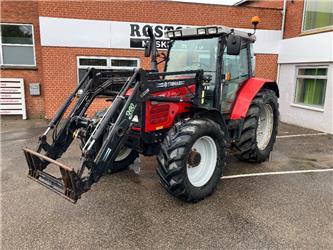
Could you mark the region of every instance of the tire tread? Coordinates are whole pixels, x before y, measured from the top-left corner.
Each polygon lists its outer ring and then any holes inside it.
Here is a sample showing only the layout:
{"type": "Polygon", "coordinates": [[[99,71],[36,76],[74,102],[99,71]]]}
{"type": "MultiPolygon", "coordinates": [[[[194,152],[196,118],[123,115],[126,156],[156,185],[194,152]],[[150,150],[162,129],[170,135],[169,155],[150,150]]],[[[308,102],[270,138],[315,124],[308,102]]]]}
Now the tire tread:
{"type": "Polygon", "coordinates": [[[241,136],[236,145],[241,151],[235,155],[238,159],[243,161],[255,163],[260,163],[267,160],[275,142],[277,133],[278,125],[278,114],[279,116],[277,98],[275,92],[269,89],[261,89],[254,98],[251,103],[244,121],[243,129],[241,133],[241,136]],[[266,100],[271,100],[276,110],[277,117],[274,117],[274,125],[272,133],[271,141],[267,147],[267,152],[263,153],[257,148],[256,135],[256,131],[259,117],[260,113],[260,107],[264,104],[266,100]]]}
{"type": "MultiPolygon", "coordinates": [[[[219,131],[223,138],[221,143],[223,150],[226,143],[220,126],[211,120],[202,118],[198,119],[194,119],[175,124],[173,128],[167,134],[161,145],[161,149],[157,157],[158,161],[157,173],[160,178],[161,186],[166,189],[168,193],[186,202],[197,202],[205,197],[197,197],[192,194],[186,183],[186,163],[184,164],[185,159],[187,159],[185,149],[192,145],[191,142],[198,130],[205,129],[208,127],[219,131]],[[172,151],[185,147],[179,154],[172,155],[172,151]],[[175,164],[177,166],[171,169],[175,164]],[[160,160],[164,158],[164,162],[160,160]]],[[[225,155],[224,151],[222,157],[223,161],[221,171],[221,173],[225,165],[225,155]]],[[[205,196],[210,195],[214,189],[211,189],[205,196]]]]}

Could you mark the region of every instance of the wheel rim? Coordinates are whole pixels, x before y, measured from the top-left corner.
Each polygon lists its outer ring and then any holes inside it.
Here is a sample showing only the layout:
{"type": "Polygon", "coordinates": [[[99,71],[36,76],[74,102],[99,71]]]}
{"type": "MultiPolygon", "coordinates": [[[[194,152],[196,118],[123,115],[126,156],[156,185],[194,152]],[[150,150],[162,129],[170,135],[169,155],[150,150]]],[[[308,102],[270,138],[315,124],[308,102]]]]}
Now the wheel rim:
{"type": "Polygon", "coordinates": [[[204,136],[197,139],[191,148],[191,152],[195,152],[196,154],[200,154],[200,159],[194,167],[192,163],[187,162],[187,175],[190,182],[193,186],[197,187],[201,187],[208,183],[212,176],[214,172],[216,166],[217,160],[217,149],[215,141],[211,137],[207,136],[204,136]]]}
{"type": "Polygon", "coordinates": [[[115,162],[118,162],[123,160],[129,156],[132,151],[132,149],[125,147],[123,148],[119,151],[119,153],[117,157],[116,156],[115,162]]]}
{"type": "Polygon", "coordinates": [[[257,145],[260,150],[264,150],[266,148],[270,141],[273,129],[273,125],[274,121],[273,116],[273,110],[270,104],[265,104],[259,116],[258,125],[256,135],[257,145]]]}

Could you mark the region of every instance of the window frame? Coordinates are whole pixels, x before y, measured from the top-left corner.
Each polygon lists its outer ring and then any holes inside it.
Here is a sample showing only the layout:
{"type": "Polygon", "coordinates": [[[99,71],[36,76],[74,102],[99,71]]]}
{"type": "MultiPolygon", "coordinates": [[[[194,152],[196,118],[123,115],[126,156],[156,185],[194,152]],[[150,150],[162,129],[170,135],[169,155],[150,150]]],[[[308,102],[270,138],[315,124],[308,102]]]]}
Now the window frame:
{"type": "Polygon", "coordinates": [[[139,58],[127,57],[109,57],[110,69],[123,69],[132,70],[134,68],[139,68],[140,66],[140,60],[139,58]],[[135,60],[137,62],[137,66],[136,67],[132,67],[118,66],[110,66],[112,65],[111,61],[114,59],[123,60],[135,60]]]}
{"type": "Polygon", "coordinates": [[[79,69],[87,69],[92,67],[98,69],[106,69],[113,70],[111,69],[120,70],[131,70],[134,68],[139,68],[140,66],[140,58],[128,57],[117,57],[111,56],[113,57],[103,56],[77,56],[77,81],[79,84],[79,69]],[[133,67],[117,66],[111,66],[111,63],[112,59],[129,60],[133,60],[137,61],[137,67],[133,67]],[[80,65],[80,59],[102,59],[106,60],[107,63],[106,66],[104,66],[80,65]]]}
{"type": "Polygon", "coordinates": [[[308,0],[304,0],[303,5],[303,10],[302,21],[301,32],[302,34],[313,33],[319,32],[332,30],[333,29],[333,25],[326,26],[324,27],[316,28],[305,30],[304,26],[305,24],[306,9],[308,0]]]}
{"type": "MultiPolygon", "coordinates": [[[[220,41],[220,37],[214,37],[214,36],[212,37],[198,37],[192,40],[208,40],[217,38],[215,39],[217,39],[216,43],[217,42],[216,46],[217,52],[213,54],[217,55],[218,53],[220,41]]],[[[167,68],[170,66],[170,62],[168,60],[166,64],[165,62],[164,71],[165,72],[172,72],[167,68]]],[[[216,55],[215,62],[216,65],[214,69],[216,72],[217,74],[218,68],[218,58],[216,55]]],[[[171,49],[173,48],[174,51],[174,44],[171,48],[171,46],[169,46],[167,55],[170,56],[171,49]]],[[[180,39],[179,41],[185,41],[190,40],[192,39],[183,39],[185,40],[180,39]]],[[[187,49],[186,48],[182,48],[182,49],[185,53],[187,49]]],[[[174,40],[177,41],[179,40],[174,40]]]]}
{"type": "Polygon", "coordinates": [[[324,109],[326,100],[327,90],[327,86],[329,78],[329,65],[297,65],[295,68],[295,78],[293,91],[292,95],[291,106],[299,108],[311,110],[315,111],[324,112],[324,109]],[[296,102],[297,87],[297,80],[299,79],[322,79],[326,80],[325,90],[324,97],[324,102],[322,106],[309,104],[299,103],[296,102]],[[316,76],[312,75],[299,75],[298,73],[300,69],[326,69],[326,75],[324,76],[320,75],[316,76]]]}
{"type": "Polygon", "coordinates": [[[10,23],[0,22],[0,25],[4,25],[27,26],[31,26],[32,30],[32,44],[16,44],[6,43],[2,43],[1,30],[0,31],[0,47],[1,51],[0,56],[0,66],[3,67],[29,67],[33,68],[37,66],[36,54],[35,47],[35,42],[34,25],[30,23],[10,23]],[[6,46],[11,46],[28,47],[32,47],[33,51],[33,56],[34,64],[4,64],[3,61],[3,45],[6,46]]]}

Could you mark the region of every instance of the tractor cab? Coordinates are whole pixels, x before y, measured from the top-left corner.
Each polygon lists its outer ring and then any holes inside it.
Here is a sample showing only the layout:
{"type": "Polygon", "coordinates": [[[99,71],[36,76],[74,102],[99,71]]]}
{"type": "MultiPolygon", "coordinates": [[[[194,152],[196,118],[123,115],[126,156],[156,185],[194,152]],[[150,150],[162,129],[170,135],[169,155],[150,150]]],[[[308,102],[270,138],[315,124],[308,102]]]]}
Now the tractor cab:
{"type": "Polygon", "coordinates": [[[238,31],[222,26],[207,26],[209,27],[190,28],[166,32],[170,39],[168,55],[165,66],[165,72],[196,70],[203,70],[203,75],[205,82],[203,104],[218,109],[223,113],[230,113],[231,109],[236,97],[236,94],[244,82],[253,76],[253,49],[252,45],[255,40],[255,36],[246,32],[238,31]]]}

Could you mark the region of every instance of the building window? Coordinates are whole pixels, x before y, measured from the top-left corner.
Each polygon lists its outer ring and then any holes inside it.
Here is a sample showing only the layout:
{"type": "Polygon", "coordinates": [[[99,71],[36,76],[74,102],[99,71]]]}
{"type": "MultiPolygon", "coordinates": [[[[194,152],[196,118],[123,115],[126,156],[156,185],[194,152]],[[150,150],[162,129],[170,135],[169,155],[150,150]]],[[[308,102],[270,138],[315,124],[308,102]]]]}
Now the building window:
{"type": "Polygon", "coordinates": [[[79,82],[85,74],[88,68],[94,68],[99,71],[106,71],[111,72],[113,77],[119,77],[127,75],[135,68],[139,67],[140,60],[136,58],[128,58],[106,57],[91,57],[81,56],[77,58],[78,78],[79,82]]]}
{"type": "Polygon", "coordinates": [[[111,58],[111,66],[112,68],[129,69],[137,68],[138,66],[138,60],[136,59],[123,59],[111,58]]]}
{"type": "Polygon", "coordinates": [[[33,26],[29,24],[9,24],[1,23],[1,35],[0,44],[1,48],[0,59],[1,66],[36,66],[35,51],[34,43],[33,26]]]}
{"type": "Polygon", "coordinates": [[[304,10],[303,27],[303,31],[305,31],[324,28],[331,27],[333,28],[333,1],[331,0],[307,0],[305,1],[304,10]]]}
{"type": "Polygon", "coordinates": [[[297,71],[296,87],[294,101],[295,104],[299,104],[307,106],[318,107],[323,108],[325,100],[325,96],[327,80],[327,75],[328,67],[307,67],[305,68],[298,68],[297,71]]]}

